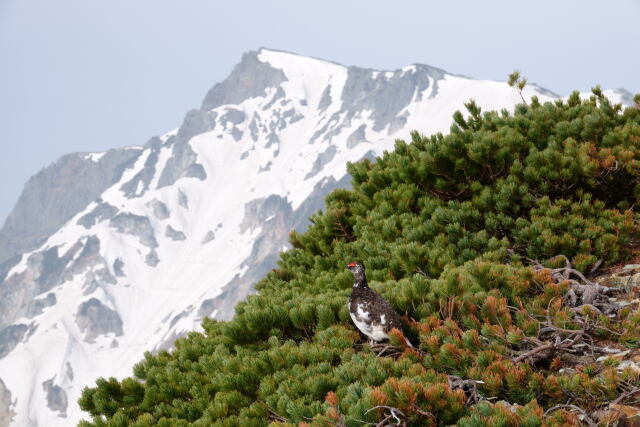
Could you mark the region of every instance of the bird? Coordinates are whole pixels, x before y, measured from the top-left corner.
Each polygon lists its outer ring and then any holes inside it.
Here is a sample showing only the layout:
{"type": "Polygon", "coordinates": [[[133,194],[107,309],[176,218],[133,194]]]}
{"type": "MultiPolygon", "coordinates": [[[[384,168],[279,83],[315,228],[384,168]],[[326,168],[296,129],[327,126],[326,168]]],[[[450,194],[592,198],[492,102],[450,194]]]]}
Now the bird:
{"type": "MultiPolygon", "coordinates": [[[[345,267],[353,273],[354,281],[351,295],[349,301],[349,311],[352,321],[358,329],[372,341],[379,342],[389,339],[389,332],[394,328],[402,330],[401,318],[388,301],[369,287],[367,283],[364,264],[358,262],[351,262],[345,267]]],[[[408,342],[405,337],[405,340],[409,346],[414,347],[408,342]]]]}

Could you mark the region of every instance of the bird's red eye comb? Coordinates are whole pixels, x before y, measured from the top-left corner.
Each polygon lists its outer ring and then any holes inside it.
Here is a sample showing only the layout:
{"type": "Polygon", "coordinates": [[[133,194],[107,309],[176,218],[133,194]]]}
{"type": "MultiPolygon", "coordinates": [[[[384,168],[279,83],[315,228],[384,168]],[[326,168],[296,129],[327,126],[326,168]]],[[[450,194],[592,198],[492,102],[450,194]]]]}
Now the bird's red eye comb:
{"type": "Polygon", "coordinates": [[[350,263],[346,266],[349,267],[355,267],[356,265],[356,263],[354,262],[350,263]]]}

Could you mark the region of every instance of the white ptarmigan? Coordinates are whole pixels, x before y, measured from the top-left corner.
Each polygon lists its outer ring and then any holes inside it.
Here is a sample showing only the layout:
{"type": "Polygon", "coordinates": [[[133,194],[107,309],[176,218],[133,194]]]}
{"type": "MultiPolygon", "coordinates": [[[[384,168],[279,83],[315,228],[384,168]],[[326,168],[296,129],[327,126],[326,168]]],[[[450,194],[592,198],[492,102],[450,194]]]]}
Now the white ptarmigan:
{"type": "Polygon", "coordinates": [[[349,309],[350,315],[354,323],[359,330],[372,340],[377,342],[385,340],[389,338],[388,332],[395,328],[402,331],[402,325],[400,317],[387,300],[370,288],[367,284],[364,265],[357,262],[352,262],[346,266],[354,274],[354,282],[352,292],[349,301],[349,309]]]}

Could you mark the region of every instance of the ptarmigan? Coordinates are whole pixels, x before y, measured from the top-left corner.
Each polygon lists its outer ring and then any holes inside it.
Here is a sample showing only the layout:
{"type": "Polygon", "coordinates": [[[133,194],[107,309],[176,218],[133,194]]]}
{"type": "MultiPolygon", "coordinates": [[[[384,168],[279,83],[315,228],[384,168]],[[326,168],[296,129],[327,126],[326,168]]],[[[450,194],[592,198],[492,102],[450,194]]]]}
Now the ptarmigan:
{"type": "Polygon", "coordinates": [[[372,340],[377,342],[385,340],[389,338],[388,332],[393,328],[402,329],[402,325],[400,317],[386,299],[367,286],[364,264],[353,262],[346,266],[354,274],[354,282],[352,292],[349,301],[349,310],[351,318],[358,329],[372,340]]]}

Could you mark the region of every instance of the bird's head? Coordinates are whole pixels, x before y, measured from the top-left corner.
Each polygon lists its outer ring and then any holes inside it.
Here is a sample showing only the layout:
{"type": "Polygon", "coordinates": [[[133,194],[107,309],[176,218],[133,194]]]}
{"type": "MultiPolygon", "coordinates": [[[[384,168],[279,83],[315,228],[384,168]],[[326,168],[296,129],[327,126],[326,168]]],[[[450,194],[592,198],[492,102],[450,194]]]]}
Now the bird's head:
{"type": "Polygon", "coordinates": [[[359,262],[352,262],[350,263],[345,267],[355,274],[358,273],[364,272],[365,268],[363,264],[359,262]]]}
{"type": "Polygon", "coordinates": [[[367,283],[365,273],[365,268],[363,264],[359,262],[351,262],[345,267],[353,273],[354,277],[354,287],[366,287],[367,283]]]}

